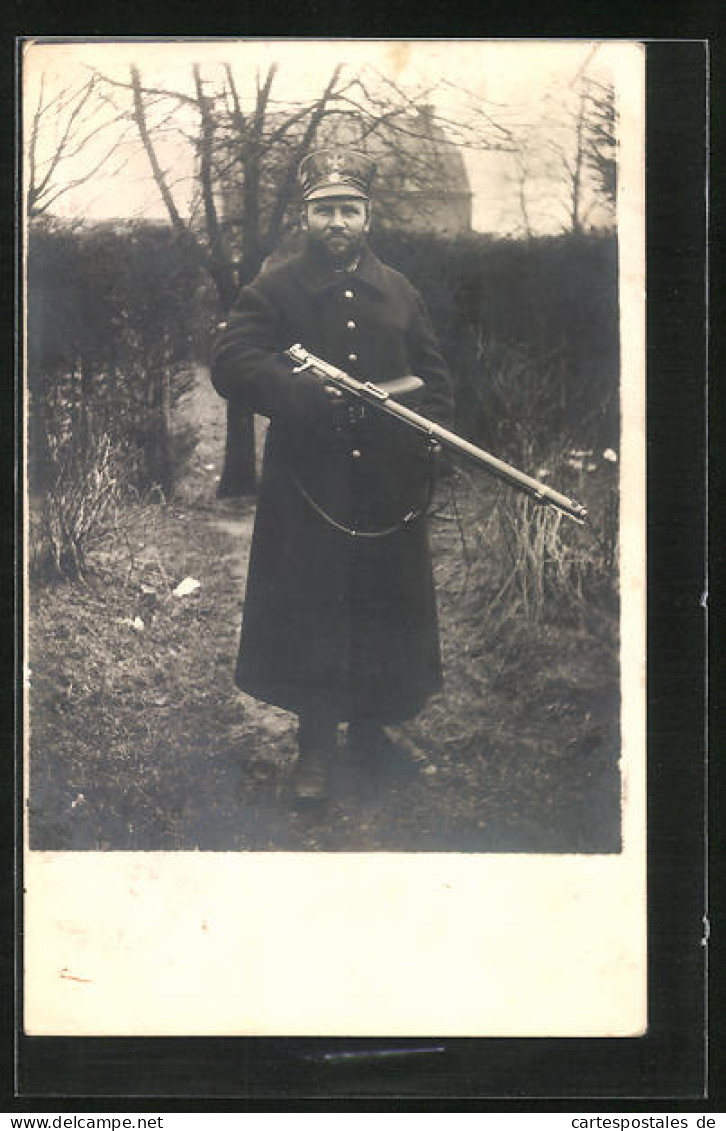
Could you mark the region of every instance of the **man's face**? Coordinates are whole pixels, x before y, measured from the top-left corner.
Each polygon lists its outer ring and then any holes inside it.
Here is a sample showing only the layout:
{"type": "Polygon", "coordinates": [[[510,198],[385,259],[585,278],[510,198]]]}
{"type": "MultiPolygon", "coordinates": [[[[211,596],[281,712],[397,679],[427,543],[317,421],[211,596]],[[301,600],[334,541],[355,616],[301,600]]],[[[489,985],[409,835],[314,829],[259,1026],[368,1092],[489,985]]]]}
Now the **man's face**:
{"type": "Polygon", "coordinates": [[[344,264],[354,259],[361,249],[369,224],[369,215],[367,203],[361,199],[353,197],[333,197],[309,201],[303,211],[302,224],[313,244],[322,250],[332,262],[344,264]]]}

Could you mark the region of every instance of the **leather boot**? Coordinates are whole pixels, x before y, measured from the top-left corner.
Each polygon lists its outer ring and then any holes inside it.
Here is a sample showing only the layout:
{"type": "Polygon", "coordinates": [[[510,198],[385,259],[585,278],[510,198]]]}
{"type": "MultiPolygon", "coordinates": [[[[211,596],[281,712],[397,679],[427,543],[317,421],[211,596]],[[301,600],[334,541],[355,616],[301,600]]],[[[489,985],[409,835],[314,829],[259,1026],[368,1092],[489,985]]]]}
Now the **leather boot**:
{"type": "Polygon", "coordinates": [[[393,740],[382,725],[364,721],[354,721],[349,724],[347,738],[349,757],[358,774],[368,779],[370,784],[383,784],[416,774],[418,770],[402,745],[393,740]]]}
{"type": "Polygon", "coordinates": [[[298,734],[299,756],[293,771],[291,786],[294,796],[301,800],[323,800],[328,796],[330,783],[330,769],[336,746],[336,725],[328,720],[315,717],[301,716],[298,734]]]}
{"type": "Polygon", "coordinates": [[[300,800],[323,800],[328,796],[329,788],[329,773],[330,755],[329,751],[311,750],[301,751],[293,770],[291,786],[293,795],[300,800]]]}

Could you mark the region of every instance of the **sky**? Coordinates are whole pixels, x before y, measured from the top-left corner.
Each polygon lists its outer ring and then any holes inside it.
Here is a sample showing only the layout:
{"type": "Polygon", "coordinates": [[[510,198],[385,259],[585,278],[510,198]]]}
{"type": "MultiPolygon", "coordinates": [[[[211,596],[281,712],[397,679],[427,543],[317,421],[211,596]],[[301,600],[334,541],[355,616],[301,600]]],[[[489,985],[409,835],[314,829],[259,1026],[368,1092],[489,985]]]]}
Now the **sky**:
{"type": "MultiPolygon", "coordinates": [[[[205,80],[213,80],[227,61],[232,65],[244,101],[253,97],[257,68],[264,70],[275,60],[280,67],[273,91],[280,100],[296,101],[318,93],[337,64],[343,62],[351,73],[369,64],[411,94],[412,99],[431,101],[438,112],[456,121],[471,107],[487,110],[493,118],[508,124],[537,121],[547,104],[549,116],[564,122],[562,102],[573,97],[579,76],[586,70],[591,77],[608,80],[630,71],[641,49],[634,44],[609,41],[483,40],[184,40],[116,41],[86,39],[67,42],[26,42],[24,52],[23,81],[26,138],[42,84],[46,100],[68,84],[81,83],[96,69],[115,82],[127,83],[130,63],[139,66],[145,83],[192,93],[191,65],[198,62],[205,80]],[[425,92],[437,88],[429,98],[425,92]]],[[[85,183],[60,196],[52,211],[69,218],[162,217],[166,214],[133,127],[115,159],[85,183]]],[[[465,158],[473,195],[474,229],[502,234],[510,232],[521,219],[511,179],[511,159],[495,153],[466,151],[465,158]]],[[[191,149],[170,138],[160,149],[163,162],[175,176],[175,195],[182,209],[186,207],[193,166],[191,149]]],[[[85,160],[92,166],[116,127],[109,128],[71,162],[55,171],[59,183],[79,177],[85,160]]],[[[532,208],[539,229],[557,230],[563,218],[544,204],[544,184],[538,212],[536,178],[533,173],[532,208]]],[[[53,138],[50,115],[46,115],[38,152],[40,160],[52,151],[53,138]]],[[[107,104],[89,124],[91,129],[112,112],[107,104]]],[[[128,97],[119,87],[111,87],[117,100],[128,97]]]]}

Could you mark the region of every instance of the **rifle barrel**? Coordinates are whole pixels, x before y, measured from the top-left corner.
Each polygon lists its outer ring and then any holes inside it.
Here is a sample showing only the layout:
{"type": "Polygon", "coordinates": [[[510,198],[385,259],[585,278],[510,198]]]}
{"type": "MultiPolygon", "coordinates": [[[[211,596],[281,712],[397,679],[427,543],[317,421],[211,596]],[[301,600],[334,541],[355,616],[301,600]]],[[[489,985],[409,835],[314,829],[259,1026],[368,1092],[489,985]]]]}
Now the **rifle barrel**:
{"type": "Polygon", "coordinates": [[[362,401],[379,411],[398,420],[449,450],[466,457],[498,478],[512,486],[523,491],[540,503],[551,505],[580,524],[587,522],[588,516],[586,507],[528,475],[441,425],[425,417],[390,397],[386,391],[371,382],[362,382],[312,354],[297,343],[285,352],[296,364],[296,371],[309,370],[344,393],[362,401]]]}

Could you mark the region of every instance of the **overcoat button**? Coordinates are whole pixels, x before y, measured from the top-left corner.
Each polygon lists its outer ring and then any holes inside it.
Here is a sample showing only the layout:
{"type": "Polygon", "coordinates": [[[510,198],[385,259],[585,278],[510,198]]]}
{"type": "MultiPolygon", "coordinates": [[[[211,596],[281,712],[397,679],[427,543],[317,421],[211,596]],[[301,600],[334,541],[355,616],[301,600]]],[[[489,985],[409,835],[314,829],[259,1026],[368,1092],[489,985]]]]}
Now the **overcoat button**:
{"type": "Polygon", "coordinates": [[[358,355],[355,353],[350,353],[348,356],[348,360],[352,362],[354,362],[358,360],[358,355]]]}
{"type": "Polygon", "coordinates": [[[352,300],[354,297],[354,292],[350,290],[346,290],[344,293],[344,297],[349,300],[352,300]]]}
{"type": "Polygon", "coordinates": [[[350,330],[354,330],[356,327],[356,322],[350,319],[347,323],[347,328],[350,330]]]}
{"type": "Polygon", "coordinates": [[[355,459],[359,459],[361,457],[361,453],[359,449],[354,449],[350,451],[351,458],[355,459]]]}

